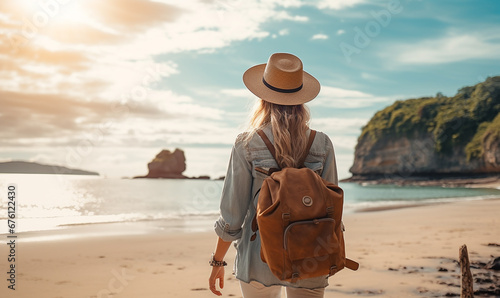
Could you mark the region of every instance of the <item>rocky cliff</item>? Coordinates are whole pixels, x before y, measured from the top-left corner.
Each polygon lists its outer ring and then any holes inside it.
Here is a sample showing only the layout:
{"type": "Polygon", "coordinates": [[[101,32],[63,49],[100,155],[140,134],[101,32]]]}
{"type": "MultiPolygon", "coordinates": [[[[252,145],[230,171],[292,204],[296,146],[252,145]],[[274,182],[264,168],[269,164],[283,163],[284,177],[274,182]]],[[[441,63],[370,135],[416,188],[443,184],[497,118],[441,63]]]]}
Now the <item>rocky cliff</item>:
{"type": "Polygon", "coordinates": [[[188,178],[182,174],[186,169],[186,161],[185,156],[183,151],[179,149],[175,149],[172,153],[168,150],[163,150],[159,153],[156,156],[148,165],[148,169],[149,171],[147,175],[140,178],[164,178],[177,179],[188,178]]]}
{"type": "Polygon", "coordinates": [[[376,113],[363,129],[355,149],[355,159],[350,171],[353,175],[352,180],[364,180],[392,176],[402,177],[488,175],[500,173],[500,76],[489,78],[477,85],[461,88],[454,97],[446,97],[439,93],[434,97],[428,97],[396,101],[394,104],[376,113]]]}

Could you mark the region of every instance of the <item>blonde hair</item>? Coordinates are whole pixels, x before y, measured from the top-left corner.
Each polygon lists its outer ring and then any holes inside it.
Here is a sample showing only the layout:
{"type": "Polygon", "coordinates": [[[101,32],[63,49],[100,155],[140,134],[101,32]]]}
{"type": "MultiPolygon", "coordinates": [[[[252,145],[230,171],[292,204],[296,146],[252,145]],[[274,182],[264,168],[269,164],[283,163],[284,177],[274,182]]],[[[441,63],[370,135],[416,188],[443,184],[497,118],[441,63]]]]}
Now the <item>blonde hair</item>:
{"type": "Polygon", "coordinates": [[[300,167],[299,162],[306,148],[308,139],[306,133],[309,128],[310,113],[307,107],[303,104],[297,105],[281,105],[275,104],[259,99],[255,106],[249,122],[249,132],[246,139],[248,142],[258,130],[262,129],[269,124],[271,124],[277,162],[280,168],[291,167],[300,167]]]}

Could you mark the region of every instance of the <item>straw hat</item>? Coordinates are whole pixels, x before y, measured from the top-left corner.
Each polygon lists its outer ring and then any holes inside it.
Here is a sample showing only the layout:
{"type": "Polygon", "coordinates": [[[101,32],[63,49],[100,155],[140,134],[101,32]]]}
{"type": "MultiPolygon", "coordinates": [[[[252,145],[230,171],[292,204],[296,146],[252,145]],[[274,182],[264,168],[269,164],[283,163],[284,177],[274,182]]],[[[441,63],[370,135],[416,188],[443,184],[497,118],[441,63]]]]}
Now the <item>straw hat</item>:
{"type": "Polygon", "coordinates": [[[297,57],[291,54],[285,53],[275,53],[270,56],[267,64],[262,64],[251,67],[244,73],[243,78],[244,83],[251,92],[263,100],[276,104],[285,105],[297,105],[305,103],[315,98],[318,94],[320,90],[320,83],[311,75],[303,70],[302,61],[297,57]]]}

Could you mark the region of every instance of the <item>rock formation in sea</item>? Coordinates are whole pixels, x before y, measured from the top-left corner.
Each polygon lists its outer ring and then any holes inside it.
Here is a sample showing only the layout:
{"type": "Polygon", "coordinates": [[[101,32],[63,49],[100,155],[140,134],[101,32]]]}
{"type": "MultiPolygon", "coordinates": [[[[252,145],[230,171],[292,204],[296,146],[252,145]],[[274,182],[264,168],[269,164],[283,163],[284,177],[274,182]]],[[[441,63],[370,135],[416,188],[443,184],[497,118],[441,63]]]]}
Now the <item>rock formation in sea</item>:
{"type": "Polygon", "coordinates": [[[434,97],[427,97],[397,101],[390,106],[376,113],[363,129],[355,149],[355,159],[350,171],[353,175],[350,181],[374,180],[391,176],[405,178],[409,177],[480,176],[500,174],[500,76],[491,77],[476,85],[460,89],[456,95],[448,98],[439,93],[434,97]]]}
{"type": "Polygon", "coordinates": [[[178,179],[192,179],[209,180],[210,176],[206,175],[202,175],[197,177],[188,177],[182,174],[186,169],[186,159],[183,150],[176,148],[173,152],[164,149],[159,153],[156,156],[152,161],[148,163],[148,167],[149,173],[145,176],[137,176],[132,178],[155,178],[178,179]]]}
{"type": "Polygon", "coordinates": [[[147,175],[142,178],[162,178],[179,179],[188,178],[182,174],[186,169],[186,161],[185,156],[183,151],[177,148],[172,152],[168,150],[163,150],[159,153],[156,156],[148,165],[148,169],[149,171],[147,175]]]}

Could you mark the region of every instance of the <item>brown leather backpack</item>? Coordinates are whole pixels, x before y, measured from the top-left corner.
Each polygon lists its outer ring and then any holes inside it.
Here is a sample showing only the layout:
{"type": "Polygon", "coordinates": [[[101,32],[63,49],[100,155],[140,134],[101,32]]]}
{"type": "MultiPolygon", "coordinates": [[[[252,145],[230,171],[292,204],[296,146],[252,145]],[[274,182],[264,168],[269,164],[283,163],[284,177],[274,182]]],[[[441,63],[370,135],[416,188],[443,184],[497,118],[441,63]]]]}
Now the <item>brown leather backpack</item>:
{"type": "MultiPolygon", "coordinates": [[[[345,250],[342,219],[343,205],[343,190],[338,186],[323,179],[308,167],[296,168],[272,169],[268,171],[268,176],[263,182],[258,197],[257,212],[253,222],[253,232],[259,230],[261,241],[261,258],[269,267],[275,276],[284,281],[296,282],[297,280],[327,275],[330,276],[346,267],[353,270],[358,270],[359,264],[345,257],[345,250]]],[[[275,149],[263,131],[257,131],[275,159],[275,149]]],[[[299,164],[303,165],[314,139],[316,132],[312,129],[306,151],[299,164]]],[[[253,234],[252,241],[257,236],[253,234]]],[[[262,172],[265,169],[256,169],[262,172]]]]}

